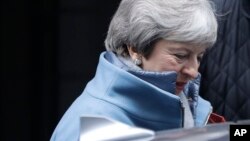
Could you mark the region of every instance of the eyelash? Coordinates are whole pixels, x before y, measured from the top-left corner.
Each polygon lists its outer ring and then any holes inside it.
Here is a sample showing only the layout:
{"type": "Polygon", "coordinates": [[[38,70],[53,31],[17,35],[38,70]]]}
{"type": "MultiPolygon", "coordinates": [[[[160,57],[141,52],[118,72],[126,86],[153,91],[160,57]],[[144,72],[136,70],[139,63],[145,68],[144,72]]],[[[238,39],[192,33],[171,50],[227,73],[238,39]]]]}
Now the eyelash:
{"type": "MultiPolygon", "coordinates": [[[[180,60],[185,59],[189,57],[188,55],[177,54],[173,54],[180,60]]],[[[197,59],[198,62],[200,63],[202,59],[202,56],[198,56],[197,59]]]]}
{"type": "Polygon", "coordinates": [[[177,54],[173,54],[179,59],[184,59],[188,57],[188,55],[177,54]]]}

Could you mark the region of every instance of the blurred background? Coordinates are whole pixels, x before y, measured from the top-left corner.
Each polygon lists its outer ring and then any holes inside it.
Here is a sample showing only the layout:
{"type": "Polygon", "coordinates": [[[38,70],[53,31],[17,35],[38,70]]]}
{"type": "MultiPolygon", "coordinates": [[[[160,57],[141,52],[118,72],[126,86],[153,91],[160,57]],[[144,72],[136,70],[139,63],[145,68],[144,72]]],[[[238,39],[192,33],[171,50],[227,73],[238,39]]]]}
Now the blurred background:
{"type": "MultiPolygon", "coordinates": [[[[0,2],[1,11],[0,28],[0,32],[1,36],[0,41],[0,78],[1,82],[0,92],[1,96],[0,100],[1,106],[1,141],[48,141],[55,127],[64,113],[76,97],[80,95],[88,81],[94,76],[100,52],[105,51],[104,42],[110,21],[120,1],[120,0],[38,0],[15,0],[9,1],[5,0],[0,2]]],[[[225,117],[227,121],[234,121],[250,119],[250,63],[249,59],[250,53],[250,0],[213,0],[217,13],[219,26],[218,35],[218,39],[214,47],[206,53],[202,61],[199,70],[202,74],[202,80],[200,94],[202,97],[210,101],[214,108],[213,111],[225,117]]]]}

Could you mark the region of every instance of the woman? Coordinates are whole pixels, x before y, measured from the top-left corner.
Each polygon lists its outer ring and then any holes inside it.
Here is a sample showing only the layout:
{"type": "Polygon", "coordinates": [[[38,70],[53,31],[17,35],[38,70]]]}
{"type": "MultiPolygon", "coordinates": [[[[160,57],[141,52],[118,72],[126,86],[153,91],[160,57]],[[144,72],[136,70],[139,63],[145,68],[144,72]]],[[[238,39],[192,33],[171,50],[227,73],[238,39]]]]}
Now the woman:
{"type": "Polygon", "coordinates": [[[105,42],[106,51],[101,54],[95,77],[88,83],[83,93],[78,97],[67,111],[57,126],[51,139],[61,141],[68,140],[75,141],[79,139],[80,117],[85,115],[104,116],[130,125],[150,129],[156,131],[177,128],[186,128],[206,125],[208,118],[212,111],[210,103],[198,96],[199,82],[200,76],[198,72],[200,61],[206,49],[212,46],[216,40],[217,24],[211,5],[208,0],[122,0],[111,22],[105,42]]]}

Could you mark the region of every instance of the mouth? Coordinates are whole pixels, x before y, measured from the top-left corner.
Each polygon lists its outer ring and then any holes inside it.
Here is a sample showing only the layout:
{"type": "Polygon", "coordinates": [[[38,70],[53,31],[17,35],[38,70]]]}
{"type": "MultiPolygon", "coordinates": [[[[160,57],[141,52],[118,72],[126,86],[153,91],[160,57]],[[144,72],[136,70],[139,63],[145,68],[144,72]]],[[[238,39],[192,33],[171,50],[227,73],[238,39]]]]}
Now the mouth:
{"type": "Polygon", "coordinates": [[[176,82],[176,89],[180,91],[182,91],[187,83],[185,82],[176,82]]]}

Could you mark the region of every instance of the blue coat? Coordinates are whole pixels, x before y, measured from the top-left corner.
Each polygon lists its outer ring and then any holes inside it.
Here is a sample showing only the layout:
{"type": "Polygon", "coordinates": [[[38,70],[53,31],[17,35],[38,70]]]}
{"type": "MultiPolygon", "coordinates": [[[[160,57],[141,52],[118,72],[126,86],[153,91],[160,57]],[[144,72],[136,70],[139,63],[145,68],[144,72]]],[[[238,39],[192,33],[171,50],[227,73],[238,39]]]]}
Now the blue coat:
{"type": "MultiPolygon", "coordinates": [[[[183,108],[179,97],[167,91],[165,91],[138,77],[110,63],[105,57],[108,52],[103,52],[100,57],[95,77],[89,82],[81,95],[76,99],[63,116],[56,128],[51,138],[51,141],[76,141],[79,139],[80,131],[80,117],[84,115],[96,115],[105,116],[118,121],[134,126],[150,129],[156,131],[183,127],[183,108]]],[[[210,103],[199,97],[197,91],[193,94],[198,98],[194,101],[195,105],[193,110],[195,125],[200,126],[205,125],[212,109],[210,103]]],[[[170,91],[175,89],[176,73],[169,73],[169,84],[169,89],[170,91]]],[[[192,90],[185,90],[188,92],[195,92],[192,90]]]]}

